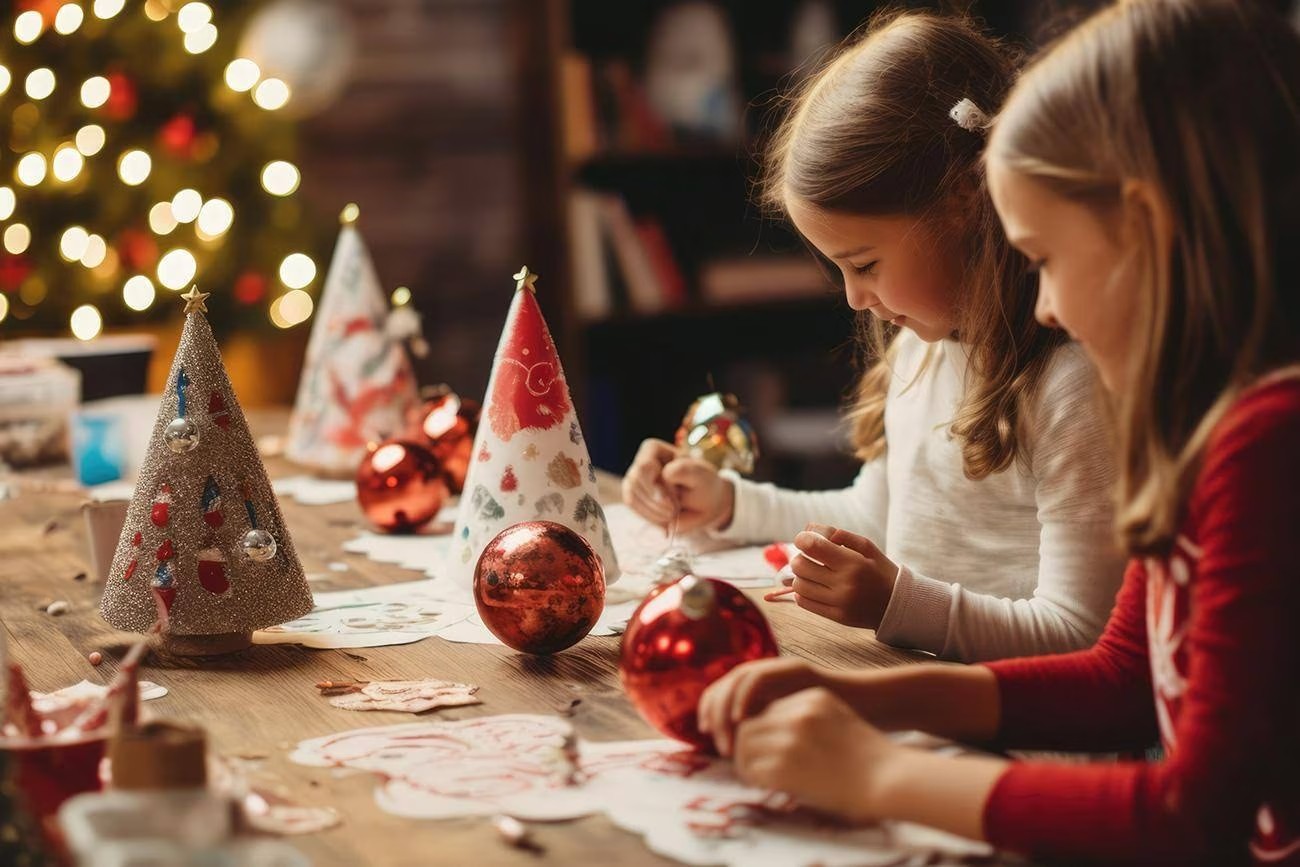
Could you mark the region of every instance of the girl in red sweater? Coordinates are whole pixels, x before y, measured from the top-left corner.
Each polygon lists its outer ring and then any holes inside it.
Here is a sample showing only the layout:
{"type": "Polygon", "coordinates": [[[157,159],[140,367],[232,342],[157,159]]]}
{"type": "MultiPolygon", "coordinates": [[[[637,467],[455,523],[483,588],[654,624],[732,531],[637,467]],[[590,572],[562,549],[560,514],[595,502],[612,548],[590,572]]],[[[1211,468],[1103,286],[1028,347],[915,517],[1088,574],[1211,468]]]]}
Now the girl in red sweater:
{"type": "Polygon", "coordinates": [[[1040,270],[1038,318],[1067,330],[1088,352],[1112,396],[1119,454],[1118,531],[1132,558],[1106,632],[1092,650],[970,667],[915,666],[891,671],[836,672],[785,659],[744,665],[713,686],[700,702],[701,721],[746,781],[793,793],[804,803],[860,820],[895,818],[921,822],[1041,858],[1189,864],[1300,864],[1300,559],[1293,548],[1300,506],[1300,37],[1262,4],[1232,0],[1146,0],[1111,7],[1077,28],[1026,72],[1000,115],[986,151],[990,188],[1008,237],[1040,270]],[[1130,752],[1161,743],[1164,759],[1083,764],[945,756],[899,747],[881,731],[911,728],[1005,748],[1130,752]]]}

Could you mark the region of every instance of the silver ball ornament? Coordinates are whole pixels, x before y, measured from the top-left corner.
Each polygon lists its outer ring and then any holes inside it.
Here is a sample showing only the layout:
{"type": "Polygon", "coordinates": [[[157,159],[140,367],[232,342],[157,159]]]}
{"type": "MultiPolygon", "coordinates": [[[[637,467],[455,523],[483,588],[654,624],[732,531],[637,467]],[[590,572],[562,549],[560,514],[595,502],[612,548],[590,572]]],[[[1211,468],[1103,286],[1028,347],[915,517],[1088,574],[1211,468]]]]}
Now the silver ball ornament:
{"type": "Polygon", "coordinates": [[[241,540],[241,546],[246,556],[256,562],[265,562],[270,560],[276,555],[278,547],[275,538],[266,530],[255,528],[248,531],[241,540]]]}
{"type": "Polygon", "coordinates": [[[189,418],[179,417],[172,420],[166,427],[164,431],[164,441],[170,450],[177,454],[183,454],[194,450],[199,444],[200,437],[198,428],[189,418]]]}

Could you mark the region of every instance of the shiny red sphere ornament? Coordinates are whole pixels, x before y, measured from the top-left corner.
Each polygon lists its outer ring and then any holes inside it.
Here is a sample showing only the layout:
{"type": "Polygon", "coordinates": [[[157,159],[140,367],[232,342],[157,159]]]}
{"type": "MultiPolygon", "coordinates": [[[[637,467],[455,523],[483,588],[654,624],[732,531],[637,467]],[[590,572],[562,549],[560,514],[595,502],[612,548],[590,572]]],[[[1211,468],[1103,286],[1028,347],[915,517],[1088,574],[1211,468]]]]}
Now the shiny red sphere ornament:
{"type": "Polygon", "coordinates": [[[574,645],[589,633],[604,609],[605,577],[601,560],[583,536],[558,523],[538,520],[519,523],[506,528],[487,545],[477,563],[474,576],[474,594],[479,616],[490,631],[503,643],[519,651],[540,655],[553,653],[574,645]]]}
{"type": "Polygon", "coordinates": [[[380,530],[391,533],[408,533],[416,531],[435,517],[448,496],[448,489],[438,460],[423,445],[400,439],[389,439],[370,449],[362,461],[356,476],[358,502],[367,518],[380,530]]]}
{"type": "Polygon", "coordinates": [[[452,493],[461,494],[473,455],[473,448],[481,411],[480,405],[476,401],[463,400],[446,386],[441,386],[427,399],[412,409],[408,418],[409,438],[424,444],[440,461],[445,479],[452,493]]]}
{"type": "Polygon", "coordinates": [[[737,665],[753,660],[778,656],[778,646],[763,613],[735,586],[716,579],[688,575],[652,591],[633,614],[623,638],[620,665],[622,685],[643,718],[658,731],[706,751],[713,751],[712,739],[698,731],[697,705],[706,688],[737,665]]]}

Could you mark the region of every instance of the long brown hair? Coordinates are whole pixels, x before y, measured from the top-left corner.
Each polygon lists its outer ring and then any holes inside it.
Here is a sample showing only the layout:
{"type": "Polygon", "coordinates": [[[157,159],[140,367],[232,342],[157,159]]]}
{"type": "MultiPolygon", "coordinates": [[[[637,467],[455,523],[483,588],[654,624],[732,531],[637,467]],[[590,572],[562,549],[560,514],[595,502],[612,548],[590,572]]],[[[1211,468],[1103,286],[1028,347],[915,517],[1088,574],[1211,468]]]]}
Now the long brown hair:
{"type": "Polygon", "coordinates": [[[1125,380],[1114,389],[1120,451],[1118,527],[1123,541],[1132,552],[1162,552],[1173,544],[1211,432],[1237,394],[1268,372],[1297,360],[1300,350],[1300,38],[1262,3],[1233,0],[1149,0],[1118,5],[1094,16],[1034,64],[1017,85],[995,128],[987,158],[1106,214],[1135,216],[1125,249],[1142,282],[1125,380]],[[1172,243],[1161,249],[1154,220],[1136,208],[1123,212],[1125,183],[1144,182],[1162,199],[1172,227],[1172,243]]]}
{"type": "MultiPolygon", "coordinates": [[[[960,100],[969,99],[991,116],[1011,87],[1019,57],[967,18],[924,12],[887,12],[877,16],[789,97],[790,105],[769,146],[762,188],[764,203],[781,213],[789,196],[823,210],[864,215],[915,215],[932,228],[958,223],[967,267],[957,313],[959,338],[971,348],[966,388],[951,429],[962,441],[964,472],[979,479],[1007,467],[1019,453],[1026,407],[1035,396],[1054,347],[1064,338],[1034,321],[1032,284],[1024,259],[1007,244],[986,191],[982,165],[983,131],[963,128],[948,115],[960,100]]],[[[870,365],[860,380],[850,414],[855,452],[863,461],[884,453],[884,406],[891,374],[889,345],[895,331],[868,314],[860,314],[857,328],[870,365]]]]}

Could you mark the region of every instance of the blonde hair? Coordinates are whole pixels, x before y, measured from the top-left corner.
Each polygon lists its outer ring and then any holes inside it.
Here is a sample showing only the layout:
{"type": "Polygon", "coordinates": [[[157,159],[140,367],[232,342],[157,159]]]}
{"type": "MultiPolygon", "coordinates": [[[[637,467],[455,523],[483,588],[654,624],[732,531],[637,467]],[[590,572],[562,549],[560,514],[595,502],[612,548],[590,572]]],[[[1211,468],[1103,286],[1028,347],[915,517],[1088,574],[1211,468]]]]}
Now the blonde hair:
{"type": "Polygon", "coordinates": [[[1300,168],[1300,41],[1283,20],[1257,3],[1232,0],[1143,0],[1109,8],[1085,22],[1027,70],[998,118],[986,158],[1106,214],[1131,216],[1137,229],[1126,248],[1142,284],[1125,381],[1114,387],[1120,454],[1117,524],[1124,545],[1135,554],[1168,551],[1174,541],[1212,429],[1242,389],[1300,355],[1300,168]],[[1172,224],[1172,245],[1161,251],[1152,215],[1126,208],[1125,184],[1136,180],[1149,185],[1162,201],[1172,224]]]}
{"type": "MultiPolygon", "coordinates": [[[[769,146],[763,181],[764,204],[783,214],[788,196],[827,211],[873,215],[915,215],[931,228],[950,227],[959,213],[966,265],[964,293],[957,307],[958,333],[971,350],[966,389],[951,429],[962,440],[963,468],[970,478],[981,478],[1005,468],[1019,454],[1028,402],[1035,396],[1054,347],[1064,338],[1034,321],[1032,285],[1024,259],[1007,244],[986,191],[981,160],[985,131],[960,124],[949,115],[960,101],[968,100],[989,114],[997,109],[1012,83],[1019,58],[968,19],[923,12],[880,14],[789,97],[790,105],[769,146]]],[[[865,312],[858,317],[858,335],[869,365],[858,383],[850,417],[855,454],[864,461],[885,452],[884,411],[891,371],[889,346],[896,331],[865,312]]]]}

